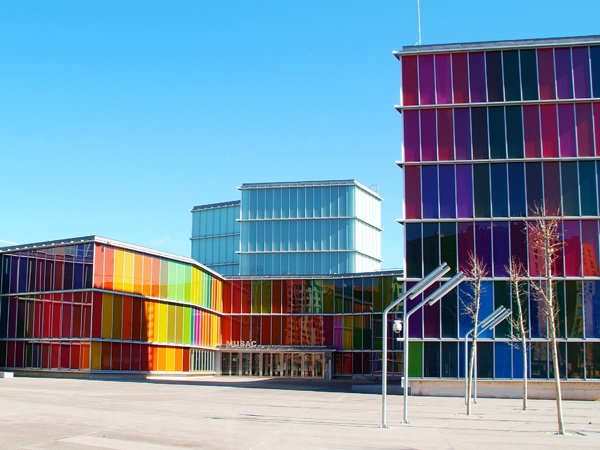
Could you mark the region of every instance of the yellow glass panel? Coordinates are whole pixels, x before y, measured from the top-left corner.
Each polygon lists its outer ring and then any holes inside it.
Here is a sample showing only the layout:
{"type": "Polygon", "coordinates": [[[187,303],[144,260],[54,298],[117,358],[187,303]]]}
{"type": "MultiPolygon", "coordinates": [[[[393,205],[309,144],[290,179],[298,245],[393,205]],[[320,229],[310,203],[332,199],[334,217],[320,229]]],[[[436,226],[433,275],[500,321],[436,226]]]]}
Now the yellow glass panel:
{"type": "Polygon", "coordinates": [[[179,344],[183,343],[184,325],[184,306],[176,306],[176,310],[175,331],[175,342],[179,344]]]}
{"type": "Polygon", "coordinates": [[[103,293],[102,298],[102,338],[107,339],[112,339],[113,308],[113,303],[112,294],[103,293]]]}
{"type": "Polygon", "coordinates": [[[91,347],[92,358],[91,359],[91,369],[94,370],[101,370],[101,343],[99,342],[92,342],[91,347]]]}
{"type": "Polygon", "coordinates": [[[166,370],[170,372],[174,372],[175,370],[175,363],[176,353],[175,348],[167,348],[167,365],[166,370]]]}
{"type": "Polygon", "coordinates": [[[133,291],[134,266],[134,253],[127,251],[124,254],[124,270],[123,275],[124,285],[123,289],[125,292],[132,293],[133,291]]]}
{"type": "Polygon", "coordinates": [[[158,320],[159,324],[158,337],[159,337],[158,341],[162,343],[167,342],[167,338],[168,334],[167,335],[168,319],[168,309],[169,305],[165,303],[159,303],[159,311],[158,320]]]}
{"type": "Polygon", "coordinates": [[[115,291],[123,291],[124,287],[123,275],[124,271],[124,251],[119,249],[115,249],[114,254],[115,261],[114,270],[114,282],[113,286],[115,291]]]}

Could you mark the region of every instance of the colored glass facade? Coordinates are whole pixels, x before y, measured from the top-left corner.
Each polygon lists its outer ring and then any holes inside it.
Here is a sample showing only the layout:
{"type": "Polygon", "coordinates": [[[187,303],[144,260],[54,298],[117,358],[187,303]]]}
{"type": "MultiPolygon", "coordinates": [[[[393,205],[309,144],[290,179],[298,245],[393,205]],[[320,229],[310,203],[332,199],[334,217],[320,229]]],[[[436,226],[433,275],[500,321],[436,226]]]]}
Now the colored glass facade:
{"type": "MultiPolygon", "coordinates": [[[[406,243],[406,279],[409,283],[419,279],[445,260],[454,270],[466,268],[469,252],[473,252],[486,263],[491,273],[486,280],[481,317],[485,317],[500,305],[510,308],[512,300],[505,267],[512,256],[518,257],[535,277],[538,265],[528,250],[528,237],[523,227],[535,204],[545,201],[548,208],[562,215],[563,252],[557,265],[561,369],[567,378],[600,378],[599,210],[600,174],[600,37],[582,38],[407,47],[396,54],[401,63],[402,90],[400,110],[404,127],[402,168],[404,172],[405,194],[404,228],[406,243]]],[[[510,323],[506,322],[486,334],[480,343],[479,375],[486,378],[517,378],[522,367],[510,344],[510,323]]],[[[527,310],[531,340],[529,349],[532,378],[551,378],[545,316],[531,295],[527,310]]],[[[452,343],[464,336],[472,327],[462,311],[464,290],[461,286],[458,302],[452,302],[458,325],[427,335],[428,318],[414,337],[424,339],[424,360],[430,359],[426,345],[429,337],[452,343]]]]}
{"type": "Polygon", "coordinates": [[[225,275],[306,275],[369,272],[381,269],[381,198],[377,193],[353,180],[331,181],[271,183],[254,183],[241,185],[241,201],[212,205],[198,206],[193,209],[192,252],[194,259],[225,275]],[[237,272],[235,265],[239,263],[237,272]]]}

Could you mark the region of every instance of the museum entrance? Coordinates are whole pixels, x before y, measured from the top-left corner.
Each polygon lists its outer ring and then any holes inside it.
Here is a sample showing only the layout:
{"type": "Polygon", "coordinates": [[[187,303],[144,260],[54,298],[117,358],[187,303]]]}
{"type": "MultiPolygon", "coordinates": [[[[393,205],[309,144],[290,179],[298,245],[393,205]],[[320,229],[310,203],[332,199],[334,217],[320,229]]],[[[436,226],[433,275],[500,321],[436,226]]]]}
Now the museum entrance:
{"type": "Polygon", "coordinates": [[[299,378],[327,378],[327,369],[331,359],[327,357],[328,353],[322,352],[297,352],[247,351],[221,351],[221,375],[228,376],[286,377],[299,378]]]}

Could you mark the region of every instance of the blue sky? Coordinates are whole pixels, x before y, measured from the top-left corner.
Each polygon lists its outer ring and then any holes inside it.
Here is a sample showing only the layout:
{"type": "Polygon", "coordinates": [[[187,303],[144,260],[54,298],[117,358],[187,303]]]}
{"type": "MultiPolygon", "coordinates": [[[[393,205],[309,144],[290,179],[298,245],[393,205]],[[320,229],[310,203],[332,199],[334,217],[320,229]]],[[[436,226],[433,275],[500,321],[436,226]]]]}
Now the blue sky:
{"type": "MultiPolygon", "coordinates": [[[[48,1],[4,0],[0,6],[0,182],[2,186],[0,241],[24,243],[95,234],[182,255],[190,255],[191,209],[194,205],[238,199],[237,186],[249,182],[355,179],[378,190],[383,199],[383,268],[401,267],[402,233],[395,220],[399,217],[402,197],[401,170],[393,163],[401,157],[401,116],[392,108],[399,100],[399,66],[391,51],[417,43],[417,1],[265,0],[239,1],[48,1]]],[[[599,34],[600,1],[505,0],[501,1],[422,0],[422,44],[427,44],[599,34]]]]}

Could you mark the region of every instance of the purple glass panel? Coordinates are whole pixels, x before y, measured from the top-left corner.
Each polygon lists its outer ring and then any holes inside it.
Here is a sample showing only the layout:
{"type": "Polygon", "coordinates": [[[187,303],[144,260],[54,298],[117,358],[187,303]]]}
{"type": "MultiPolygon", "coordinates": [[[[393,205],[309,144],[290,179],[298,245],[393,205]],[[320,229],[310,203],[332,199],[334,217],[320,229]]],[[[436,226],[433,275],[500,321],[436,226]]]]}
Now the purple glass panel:
{"type": "Polygon", "coordinates": [[[575,105],[576,115],[577,152],[579,156],[594,156],[593,130],[592,121],[592,108],[590,103],[579,103],[575,105]]]}
{"type": "Polygon", "coordinates": [[[555,66],[556,74],[557,96],[560,99],[564,99],[573,98],[573,84],[571,62],[571,48],[557,48],[555,51],[555,66]]]}
{"type": "Polygon", "coordinates": [[[437,104],[452,104],[452,81],[451,77],[450,54],[437,54],[435,57],[435,76],[437,104]]]}
{"type": "Polygon", "coordinates": [[[422,188],[423,218],[438,218],[438,191],[437,166],[422,166],[422,188]]]}
{"type": "Polygon", "coordinates": [[[417,93],[418,94],[417,56],[402,56],[402,101],[403,105],[418,105],[417,93]]]}
{"type": "Polygon", "coordinates": [[[510,256],[509,251],[509,222],[495,222],[492,224],[493,230],[493,275],[499,277],[506,276],[505,266],[509,265],[510,256]]]}
{"type": "Polygon", "coordinates": [[[583,265],[583,276],[600,276],[599,263],[599,243],[598,222],[595,220],[584,220],[582,223],[582,243],[583,265]]]}
{"type": "Polygon", "coordinates": [[[595,133],[595,140],[596,156],[600,156],[600,103],[592,103],[593,113],[593,118],[595,133]]]}
{"type": "Polygon", "coordinates": [[[540,100],[550,100],[556,98],[555,92],[554,59],[553,49],[547,48],[537,50],[538,62],[539,90],[540,88],[540,100]]]}
{"type": "Polygon", "coordinates": [[[574,104],[560,104],[558,107],[559,131],[560,151],[561,157],[576,157],[575,129],[574,104]]]}
{"type": "Polygon", "coordinates": [[[430,105],[435,103],[434,67],[433,62],[433,55],[421,55],[418,57],[419,77],[419,89],[420,105],[430,105]]]}
{"type": "Polygon", "coordinates": [[[436,122],[436,111],[432,109],[425,109],[420,111],[421,129],[422,161],[437,161],[436,122]]]}
{"type": "Polygon", "coordinates": [[[586,318],[585,323],[585,338],[596,338],[600,337],[600,320],[597,319],[600,317],[600,281],[584,281],[582,288],[583,292],[590,294],[584,295],[584,309],[586,318]]]}
{"type": "Polygon", "coordinates": [[[525,145],[525,153],[527,158],[537,158],[541,157],[540,127],[539,108],[537,105],[524,105],[523,108],[524,133],[525,145]]]}
{"type": "Polygon", "coordinates": [[[448,108],[441,108],[437,110],[438,134],[438,148],[439,160],[449,161],[454,159],[454,150],[453,127],[453,118],[452,109],[448,108]]]}
{"type": "MultiPolygon", "coordinates": [[[[436,304],[422,308],[423,312],[424,331],[424,338],[440,338],[440,308],[441,302],[436,303],[436,304]]],[[[435,283],[434,285],[426,290],[423,295],[427,296],[432,293],[439,287],[439,283],[435,283]]]]}
{"type": "Polygon", "coordinates": [[[589,63],[588,47],[576,47],[572,49],[573,67],[573,73],[575,94],[575,98],[590,98],[591,96],[590,76],[589,63]]]}
{"type": "Polygon", "coordinates": [[[455,181],[454,166],[450,165],[443,165],[439,167],[439,179],[440,187],[439,191],[440,201],[440,218],[456,218],[456,207],[455,202],[456,198],[455,193],[455,181]]]}
{"type": "Polygon", "coordinates": [[[468,108],[458,108],[454,110],[454,132],[456,152],[456,160],[472,160],[471,151],[471,143],[470,116],[468,108]]]}
{"type": "Polygon", "coordinates": [[[469,255],[474,252],[474,236],[473,223],[458,222],[457,226],[458,238],[458,262],[459,270],[468,270],[469,262],[469,255]]]}
{"type": "Polygon", "coordinates": [[[421,199],[420,166],[407,166],[404,168],[405,174],[405,213],[407,219],[421,219],[421,199]]]}
{"type": "Polygon", "coordinates": [[[524,222],[520,221],[510,222],[510,240],[511,258],[516,257],[527,269],[527,243],[526,238],[525,227],[524,222]]]}
{"type": "Polygon", "coordinates": [[[485,102],[486,100],[485,62],[483,52],[474,52],[468,54],[469,64],[470,86],[471,102],[485,102]]]}
{"type": "Polygon", "coordinates": [[[415,110],[407,110],[403,112],[404,120],[403,126],[404,142],[404,161],[411,162],[420,161],[420,148],[419,125],[419,112],[415,110]]]}
{"type": "Polygon", "coordinates": [[[467,53],[454,53],[452,56],[452,75],[454,99],[454,103],[469,103],[469,95],[467,57],[467,53]]]}
{"type": "MultiPolygon", "coordinates": [[[[420,308],[414,313],[410,316],[409,321],[409,337],[416,338],[423,338],[423,333],[422,314],[423,308],[420,308]]],[[[413,299],[409,299],[407,302],[407,306],[408,310],[409,310],[418,304],[423,298],[421,294],[413,299]]]]}
{"type": "Polygon", "coordinates": [[[492,267],[491,230],[491,222],[475,222],[476,251],[476,254],[485,265],[489,271],[492,267]]]}
{"type": "Polygon", "coordinates": [[[456,175],[457,187],[456,191],[457,201],[457,209],[458,217],[463,218],[473,218],[473,188],[472,165],[456,165],[456,175]]]}
{"type": "Polygon", "coordinates": [[[563,222],[564,250],[564,272],[566,276],[581,276],[582,269],[581,262],[581,241],[580,222],[576,220],[567,220],[563,222]]]}

